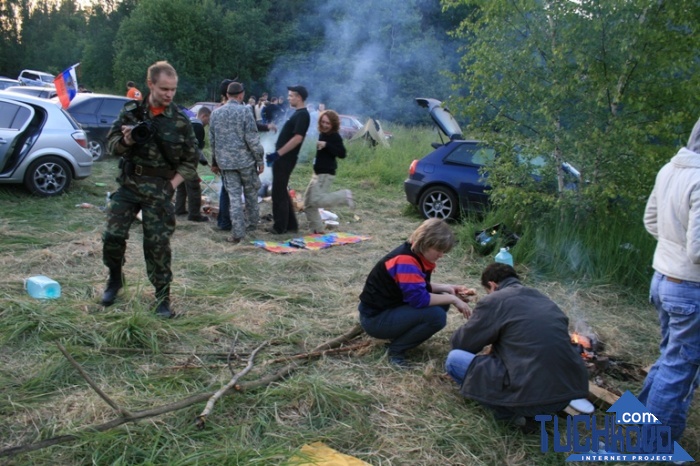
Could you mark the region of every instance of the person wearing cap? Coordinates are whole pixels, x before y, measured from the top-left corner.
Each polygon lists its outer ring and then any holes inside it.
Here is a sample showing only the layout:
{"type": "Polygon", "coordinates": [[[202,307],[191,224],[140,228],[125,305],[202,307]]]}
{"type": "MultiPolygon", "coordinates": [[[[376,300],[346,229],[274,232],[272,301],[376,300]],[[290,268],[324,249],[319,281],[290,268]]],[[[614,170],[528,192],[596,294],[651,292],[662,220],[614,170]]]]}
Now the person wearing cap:
{"type": "MultiPolygon", "coordinates": [[[[232,229],[232,224],[229,212],[230,208],[229,197],[225,187],[222,183],[219,198],[219,212],[217,218],[217,225],[218,229],[228,232],[232,229]]],[[[219,89],[221,100],[219,107],[225,104],[228,100],[227,90],[229,84],[234,81],[230,79],[224,79],[220,84],[219,89]]],[[[273,123],[265,124],[256,121],[256,125],[258,132],[277,131],[277,126],[273,123]]],[[[219,168],[216,164],[215,158],[213,157],[211,169],[214,174],[220,174],[219,168]]],[[[254,116],[254,106],[249,109],[254,116]]]]}
{"type": "Polygon", "coordinates": [[[264,152],[253,116],[243,103],[245,89],[241,83],[231,82],[227,89],[228,102],[213,111],[210,122],[210,143],[217,166],[221,173],[223,184],[228,194],[230,206],[229,211],[232,225],[231,234],[227,241],[234,244],[239,244],[245,236],[246,232],[256,230],[259,219],[259,208],[257,200],[257,192],[260,187],[259,175],[264,171],[263,156],[264,152]],[[245,197],[245,214],[241,200],[242,193],[245,197]]]}
{"type": "Polygon", "coordinates": [[[304,85],[288,86],[288,102],[295,111],[285,123],[281,130],[275,146],[276,151],[266,156],[267,163],[272,166],[272,210],[274,221],[273,225],[267,231],[274,234],[282,234],[298,231],[298,225],[292,202],[288,192],[288,184],[293,170],[297,162],[298,155],[310,124],[310,116],[304,102],[308,97],[308,93],[304,85]]]}

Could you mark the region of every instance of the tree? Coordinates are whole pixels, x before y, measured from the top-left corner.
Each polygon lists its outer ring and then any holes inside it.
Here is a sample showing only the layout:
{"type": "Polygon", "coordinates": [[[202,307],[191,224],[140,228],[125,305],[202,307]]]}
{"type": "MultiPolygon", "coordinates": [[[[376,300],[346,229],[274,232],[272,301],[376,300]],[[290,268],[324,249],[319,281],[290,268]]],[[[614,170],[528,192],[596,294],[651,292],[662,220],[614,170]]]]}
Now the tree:
{"type": "MultiPolygon", "coordinates": [[[[623,197],[637,207],[645,199],[661,161],[669,157],[697,118],[700,101],[696,91],[699,79],[695,33],[700,15],[696,2],[689,0],[628,0],[616,2],[589,0],[559,2],[544,0],[442,0],[446,7],[469,5],[478,8],[464,19],[456,33],[469,42],[462,57],[460,79],[470,89],[465,96],[454,101],[458,109],[470,117],[470,129],[509,146],[526,146],[531,153],[548,154],[552,167],[557,168],[559,200],[567,197],[561,163],[566,160],[579,167],[589,183],[577,199],[579,203],[605,211],[611,198],[623,197]]],[[[505,183],[498,185],[498,167],[494,167],[494,201],[513,205],[531,200],[519,190],[513,190],[505,183]]],[[[508,178],[508,173],[501,173],[501,180],[508,178]]]]}
{"type": "Polygon", "coordinates": [[[265,29],[266,1],[237,0],[233,9],[234,2],[228,2],[228,9],[211,0],[142,0],[138,4],[133,14],[121,23],[115,45],[116,55],[114,74],[117,83],[123,83],[129,80],[144,82],[147,67],[159,60],[168,60],[176,69],[179,75],[178,100],[191,100],[204,97],[218,98],[218,93],[211,95],[212,88],[216,89],[222,78],[237,76],[244,81],[253,77],[253,70],[259,70],[257,62],[261,53],[270,50],[271,41],[260,37],[265,29]]]}
{"type": "Polygon", "coordinates": [[[0,0],[0,71],[7,74],[11,77],[16,77],[21,70],[21,58],[19,36],[20,32],[19,28],[20,8],[20,4],[19,0],[0,0]]]}

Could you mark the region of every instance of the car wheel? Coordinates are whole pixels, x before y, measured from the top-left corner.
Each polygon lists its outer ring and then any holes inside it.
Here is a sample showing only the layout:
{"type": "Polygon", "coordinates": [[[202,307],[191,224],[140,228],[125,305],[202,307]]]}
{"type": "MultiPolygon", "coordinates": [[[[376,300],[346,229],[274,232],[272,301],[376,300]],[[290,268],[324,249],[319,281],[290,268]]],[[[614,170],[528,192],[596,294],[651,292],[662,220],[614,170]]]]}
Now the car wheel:
{"type": "Polygon", "coordinates": [[[72,173],[68,163],[59,157],[51,156],[38,159],[31,164],[25,174],[24,183],[27,189],[32,193],[41,196],[46,197],[59,195],[69,188],[72,180],[72,173]]]}
{"type": "Polygon", "coordinates": [[[93,162],[101,160],[105,154],[105,145],[101,141],[97,140],[88,140],[88,149],[92,156],[93,162]]]}
{"type": "Polygon", "coordinates": [[[440,186],[430,188],[423,193],[419,200],[419,208],[422,215],[426,218],[430,218],[453,219],[457,216],[459,209],[457,198],[453,191],[449,188],[440,186]]]}

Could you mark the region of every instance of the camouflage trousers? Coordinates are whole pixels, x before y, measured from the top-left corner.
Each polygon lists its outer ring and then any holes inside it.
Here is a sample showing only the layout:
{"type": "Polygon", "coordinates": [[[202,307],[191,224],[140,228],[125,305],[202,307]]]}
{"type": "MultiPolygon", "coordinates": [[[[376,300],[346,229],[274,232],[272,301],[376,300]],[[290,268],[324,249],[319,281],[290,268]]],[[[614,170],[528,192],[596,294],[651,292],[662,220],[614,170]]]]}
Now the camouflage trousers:
{"type": "Polygon", "coordinates": [[[255,166],[250,167],[237,170],[222,170],[222,180],[230,199],[230,215],[232,226],[231,233],[234,238],[244,238],[247,227],[256,228],[259,221],[259,208],[257,196],[261,183],[255,166]],[[245,198],[245,213],[243,209],[242,194],[245,198]]]}
{"type": "Polygon", "coordinates": [[[175,230],[176,223],[172,201],[172,190],[166,192],[164,188],[169,181],[161,178],[141,177],[148,182],[140,183],[135,190],[121,187],[112,195],[106,211],[107,217],[105,230],[103,234],[103,263],[110,269],[121,266],[125,261],[126,241],[129,237],[130,228],[140,209],[142,213],[143,249],[148,278],[156,289],[166,286],[172,281],[170,239],[175,230]]]}

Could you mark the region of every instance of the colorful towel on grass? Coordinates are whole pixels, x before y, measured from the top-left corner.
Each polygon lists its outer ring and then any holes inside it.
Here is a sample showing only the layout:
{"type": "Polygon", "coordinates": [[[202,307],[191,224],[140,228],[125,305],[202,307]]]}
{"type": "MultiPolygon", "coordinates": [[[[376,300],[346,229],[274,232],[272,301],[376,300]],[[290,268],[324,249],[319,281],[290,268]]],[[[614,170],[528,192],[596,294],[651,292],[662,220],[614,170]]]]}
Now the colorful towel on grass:
{"type": "Polygon", "coordinates": [[[291,253],[306,250],[319,250],[329,248],[333,246],[356,243],[370,239],[370,236],[362,235],[356,235],[351,233],[337,232],[325,234],[315,234],[294,238],[290,240],[282,242],[278,242],[257,240],[252,242],[254,246],[259,247],[274,253],[291,253]]]}

